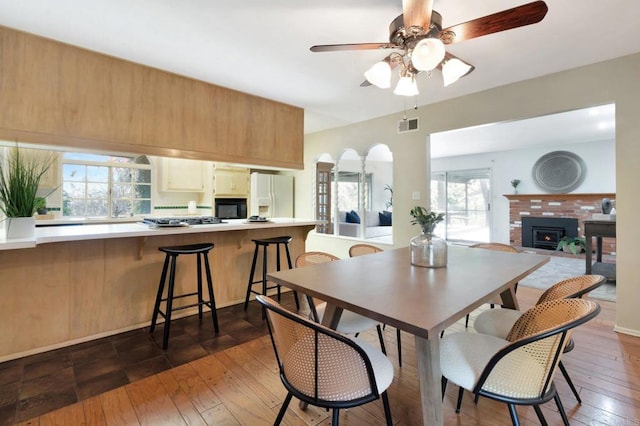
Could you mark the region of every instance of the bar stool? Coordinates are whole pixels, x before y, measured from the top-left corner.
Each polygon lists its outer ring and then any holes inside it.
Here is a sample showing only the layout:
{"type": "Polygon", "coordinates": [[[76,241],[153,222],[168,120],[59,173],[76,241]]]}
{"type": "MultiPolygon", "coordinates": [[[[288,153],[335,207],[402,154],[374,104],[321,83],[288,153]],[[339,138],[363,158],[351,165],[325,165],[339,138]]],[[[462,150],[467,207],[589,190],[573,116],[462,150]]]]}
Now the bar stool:
{"type": "MultiPolygon", "coordinates": [[[[268,257],[267,258],[268,248],[272,244],[276,246],[276,270],[281,271],[281,258],[280,256],[281,246],[284,246],[288,264],[288,268],[292,269],[292,262],[288,246],[289,242],[293,239],[289,236],[282,236],[273,238],[257,239],[253,239],[255,246],[251,270],[248,282],[246,296],[243,310],[247,310],[249,300],[251,293],[258,294],[267,295],[267,290],[277,288],[277,297],[279,302],[281,297],[281,285],[268,286],[266,277],[267,273],[268,257]],[[254,280],[257,260],[260,247],[263,251],[262,260],[262,278],[258,280],[254,280]],[[253,286],[257,284],[261,284],[262,293],[253,290],[253,286]]],[[[299,302],[297,292],[293,291],[297,310],[299,308],[299,302]]]]}
{"type": "Polygon", "coordinates": [[[166,247],[159,247],[159,250],[166,254],[155,303],[150,332],[154,332],[158,314],[165,318],[163,341],[163,349],[167,349],[172,311],[175,311],[197,306],[199,318],[202,319],[203,310],[202,305],[208,306],[211,310],[214,328],[217,334],[219,331],[215,300],[209,263],[208,256],[209,251],[214,248],[214,243],[202,243],[200,244],[166,247]],[[195,292],[178,295],[174,295],[175,276],[177,256],[182,255],[189,255],[192,254],[197,254],[197,291],[195,292]],[[208,301],[203,300],[202,289],[202,275],[201,258],[204,258],[205,271],[206,275],[209,297],[208,301]],[[197,295],[198,302],[187,305],[173,308],[173,300],[197,295]],[[169,264],[170,263],[169,283],[166,298],[162,298],[169,264]],[[161,302],[166,302],[165,311],[160,310],[160,306],[161,302]]]}

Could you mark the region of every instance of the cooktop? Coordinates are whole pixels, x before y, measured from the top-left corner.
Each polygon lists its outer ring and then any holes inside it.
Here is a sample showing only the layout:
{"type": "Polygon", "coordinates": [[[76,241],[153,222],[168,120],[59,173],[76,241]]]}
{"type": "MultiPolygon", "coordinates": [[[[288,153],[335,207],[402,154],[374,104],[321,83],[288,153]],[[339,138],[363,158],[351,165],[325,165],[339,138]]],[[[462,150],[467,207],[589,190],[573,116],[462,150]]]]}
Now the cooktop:
{"type": "Polygon", "coordinates": [[[209,216],[194,216],[180,217],[176,216],[174,217],[156,217],[144,218],[142,222],[154,227],[173,227],[195,225],[217,224],[226,223],[217,217],[209,216]]]}

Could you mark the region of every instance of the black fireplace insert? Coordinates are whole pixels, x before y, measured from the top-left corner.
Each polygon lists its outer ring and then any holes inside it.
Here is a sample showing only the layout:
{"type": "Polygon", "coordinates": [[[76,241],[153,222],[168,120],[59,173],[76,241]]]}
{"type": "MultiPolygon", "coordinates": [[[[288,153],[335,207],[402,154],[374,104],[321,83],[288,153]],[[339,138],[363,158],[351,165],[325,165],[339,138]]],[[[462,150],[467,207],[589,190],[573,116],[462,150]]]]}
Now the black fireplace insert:
{"type": "Polygon", "coordinates": [[[552,250],[556,249],[558,242],[564,237],[578,237],[578,219],[574,218],[538,217],[522,217],[522,247],[528,247],[546,249],[552,250]]]}

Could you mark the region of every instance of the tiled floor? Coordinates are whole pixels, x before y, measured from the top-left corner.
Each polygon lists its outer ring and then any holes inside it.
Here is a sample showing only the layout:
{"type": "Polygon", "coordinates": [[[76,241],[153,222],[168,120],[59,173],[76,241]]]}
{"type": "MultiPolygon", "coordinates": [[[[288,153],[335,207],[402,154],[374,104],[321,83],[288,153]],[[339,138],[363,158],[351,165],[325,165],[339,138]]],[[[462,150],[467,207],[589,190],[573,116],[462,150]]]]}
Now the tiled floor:
{"type": "MultiPolygon", "coordinates": [[[[6,362],[0,364],[0,426],[11,425],[135,381],[154,374],[256,338],[265,335],[268,331],[257,302],[251,302],[246,313],[241,304],[218,310],[220,333],[215,336],[210,314],[205,314],[201,322],[197,315],[172,321],[169,348],[165,351],[161,349],[163,326],[157,327],[153,335],[145,328],[77,345],[6,362]]],[[[286,306],[295,307],[291,293],[284,293],[282,303],[286,306]]]]}

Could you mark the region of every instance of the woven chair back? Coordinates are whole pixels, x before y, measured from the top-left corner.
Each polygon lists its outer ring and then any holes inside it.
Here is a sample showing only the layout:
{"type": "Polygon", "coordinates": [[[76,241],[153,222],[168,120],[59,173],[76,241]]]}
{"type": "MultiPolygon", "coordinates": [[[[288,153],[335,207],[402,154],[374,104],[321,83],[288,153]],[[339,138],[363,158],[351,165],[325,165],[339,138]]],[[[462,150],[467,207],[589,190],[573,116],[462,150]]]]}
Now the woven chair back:
{"type": "Polygon", "coordinates": [[[541,295],[537,303],[538,304],[557,299],[584,297],[591,291],[603,284],[605,280],[605,277],[601,275],[581,275],[560,281],[549,288],[541,295]]]}
{"type": "Polygon", "coordinates": [[[256,298],[267,310],[268,324],[283,383],[295,396],[314,405],[327,406],[341,402],[356,402],[360,403],[376,399],[378,395],[372,366],[364,351],[354,342],[330,329],[284,309],[276,301],[261,295],[256,298]]]}
{"type": "Polygon", "coordinates": [[[515,253],[521,252],[516,248],[510,245],[505,244],[501,243],[478,243],[470,246],[472,248],[480,248],[493,250],[498,251],[510,252],[515,253]]]}
{"type": "Polygon", "coordinates": [[[323,252],[317,251],[312,251],[303,253],[296,258],[295,265],[297,267],[303,267],[315,264],[338,260],[339,258],[331,254],[323,252]]]}
{"type": "Polygon", "coordinates": [[[351,246],[349,250],[349,257],[353,257],[381,252],[384,251],[383,250],[375,246],[367,244],[356,244],[351,246]]]}
{"type": "Polygon", "coordinates": [[[596,316],[600,310],[599,304],[583,299],[558,299],[535,306],[523,314],[514,325],[507,338],[512,344],[504,348],[494,356],[483,373],[478,384],[482,391],[512,397],[518,399],[539,398],[549,390],[555,370],[560,360],[564,347],[568,342],[573,329],[596,316]]]}
{"type": "MultiPolygon", "coordinates": [[[[309,266],[311,265],[334,261],[335,260],[339,260],[339,258],[329,253],[317,251],[312,251],[303,253],[296,258],[295,265],[296,268],[309,266]]],[[[319,323],[320,319],[315,307],[323,302],[308,295],[305,295],[310,309],[310,318],[319,323]]]]}

